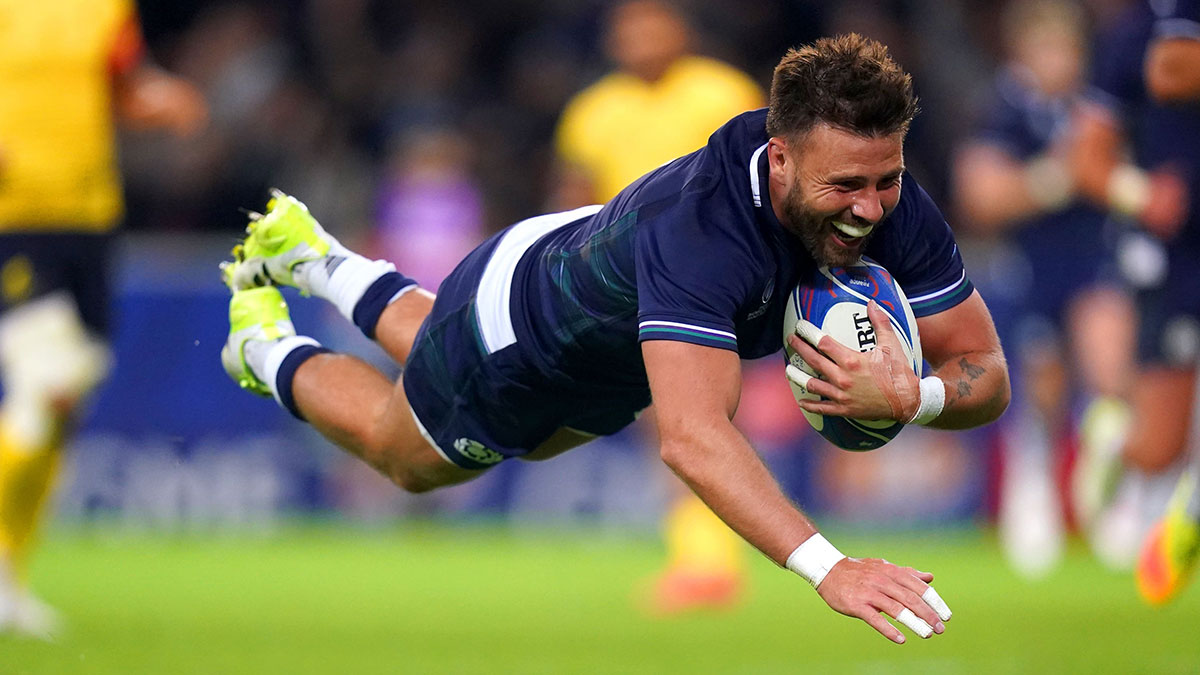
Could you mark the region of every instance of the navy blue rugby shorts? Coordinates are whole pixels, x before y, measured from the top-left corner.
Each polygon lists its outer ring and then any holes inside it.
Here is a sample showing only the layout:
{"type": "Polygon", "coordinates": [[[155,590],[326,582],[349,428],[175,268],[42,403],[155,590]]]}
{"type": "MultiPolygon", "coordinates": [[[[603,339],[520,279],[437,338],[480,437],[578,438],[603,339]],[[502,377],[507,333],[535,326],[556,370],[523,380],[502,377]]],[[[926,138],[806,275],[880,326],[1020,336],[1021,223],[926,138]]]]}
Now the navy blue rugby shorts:
{"type": "Polygon", "coordinates": [[[507,288],[512,276],[505,274],[536,239],[547,231],[593,213],[597,207],[579,211],[541,216],[519,223],[487,240],[464,259],[440,286],[432,311],[420,329],[402,377],[405,394],[424,435],[446,460],[468,469],[485,469],[505,459],[530,453],[563,426],[593,436],[610,435],[631,423],[646,402],[588,399],[589,386],[552,371],[518,339],[511,325],[507,288]],[[508,338],[497,338],[497,323],[508,326],[508,338]]]}
{"type": "Polygon", "coordinates": [[[26,302],[57,291],[65,291],[73,297],[84,324],[98,337],[106,337],[109,329],[110,293],[110,258],[115,235],[111,233],[43,232],[20,231],[0,234],[0,307],[4,312],[26,302]]]}
{"type": "Polygon", "coordinates": [[[1138,339],[1138,361],[1145,365],[1189,370],[1195,368],[1200,354],[1200,274],[1196,274],[1200,261],[1200,250],[1178,246],[1168,246],[1165,278],[1153,287],[1139,290],[1135,298],[1139,316],[1138,339]]]}

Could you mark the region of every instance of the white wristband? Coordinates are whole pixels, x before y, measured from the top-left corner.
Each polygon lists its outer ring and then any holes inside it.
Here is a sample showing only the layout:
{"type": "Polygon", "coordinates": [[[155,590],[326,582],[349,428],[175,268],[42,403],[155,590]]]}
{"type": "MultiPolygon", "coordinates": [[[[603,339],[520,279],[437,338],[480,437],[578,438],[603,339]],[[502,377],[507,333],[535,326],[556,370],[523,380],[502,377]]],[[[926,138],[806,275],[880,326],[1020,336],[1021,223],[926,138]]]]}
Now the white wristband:
{"type": "Polygon", "coordinates": [[[929,376],[920,380],[920,403],[918,409],[908,424],[926,425],[940,415],[944,408],[945,402],[945,384],[939,377],[929,376]]]}
{"type": "Polygon", "coordinates": [[[1073,184],[1070,172],[1063,162],[1053,157],[1043,155],[1027,163],[1024,174],[1027,191],[1034,203],[1043,211],[1054,211],[1060,209],[1070,202],[1073,191],[1073,184]]]}
{"type": "Polygon", "coordinates": [[[835,564],[846,557],[831,544],[819,533],[815,533],[796,548],[786,560],[785,567],[803,577],[816,589],[835,564]]]}
{"type": "Polygon", "coordinates": [[[1145,209],[1150,198],[1150,180],[1146,172],[1130,164],[1117,165],[1111,172],[1107,184],[1107,194],[1109,206],[1119,213],[1132,217],[1136,217],[1145,209]]]}

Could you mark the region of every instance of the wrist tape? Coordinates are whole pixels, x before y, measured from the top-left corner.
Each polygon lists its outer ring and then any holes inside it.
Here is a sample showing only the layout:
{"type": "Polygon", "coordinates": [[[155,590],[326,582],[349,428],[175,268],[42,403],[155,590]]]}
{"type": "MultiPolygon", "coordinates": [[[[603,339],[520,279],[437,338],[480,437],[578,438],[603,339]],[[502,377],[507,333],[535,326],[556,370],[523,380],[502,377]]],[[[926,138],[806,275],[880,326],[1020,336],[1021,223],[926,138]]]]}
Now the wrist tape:
{"type": "Polygon", "coordinates": [[[808,581],[814,589],[818,588],[830,569],[845,556],[832,545],[819,533],[815,533],[796,548],[788,557],[785,564],[786,568],[796,573],[808,581]]]}
{"type": "Polygon", "coordinates": [[[927,424],[940,415],[944,408],[945,402],[945,384],[939,377],[929,376],[920,380],[920,406],[908,423],[922,425],[927,424]]]}

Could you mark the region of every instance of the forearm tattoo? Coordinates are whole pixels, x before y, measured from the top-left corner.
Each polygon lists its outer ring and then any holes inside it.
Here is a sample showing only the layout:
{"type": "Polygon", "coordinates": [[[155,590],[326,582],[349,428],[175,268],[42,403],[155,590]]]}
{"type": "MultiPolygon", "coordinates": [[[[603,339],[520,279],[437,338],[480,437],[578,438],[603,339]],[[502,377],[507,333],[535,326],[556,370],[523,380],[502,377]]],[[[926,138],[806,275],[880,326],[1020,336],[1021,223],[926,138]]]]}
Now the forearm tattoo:
{"type": "Polygon", "coordinates": [[[967,357],[962,357],[957,364],[961,370],[961,374],[957,381],[952,383],[951,389],[955,392],[946,402],[947,407],[955,403],[960,400],[968,398],[972,393],[972,389],[971,382],[980,378],[987,372],[983,366],[970,362],[967,357]]]}

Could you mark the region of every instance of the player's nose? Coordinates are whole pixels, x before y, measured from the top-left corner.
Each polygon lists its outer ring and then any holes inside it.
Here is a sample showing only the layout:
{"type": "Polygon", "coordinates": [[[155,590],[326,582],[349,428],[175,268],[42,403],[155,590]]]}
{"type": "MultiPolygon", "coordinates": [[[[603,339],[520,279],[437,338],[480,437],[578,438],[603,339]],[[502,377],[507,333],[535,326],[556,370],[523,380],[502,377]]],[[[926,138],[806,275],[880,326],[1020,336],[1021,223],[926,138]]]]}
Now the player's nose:
{"type": "Polygon", "coordinates": [[[856,218],[871,224],[876,224],[881,220],[884,214],[885,210],[877,192],[871,191],[858,196],[854,201],[851,208],[851,212],[856,218]]]}

